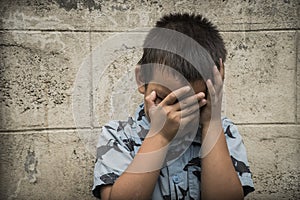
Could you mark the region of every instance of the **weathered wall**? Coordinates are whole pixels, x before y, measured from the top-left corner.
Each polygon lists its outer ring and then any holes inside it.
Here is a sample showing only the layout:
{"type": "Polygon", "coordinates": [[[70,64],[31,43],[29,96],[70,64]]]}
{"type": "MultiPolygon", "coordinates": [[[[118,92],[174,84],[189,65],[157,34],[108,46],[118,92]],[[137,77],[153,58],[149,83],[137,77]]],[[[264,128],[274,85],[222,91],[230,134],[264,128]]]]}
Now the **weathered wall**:
{"type": "Polygon", "coordinates": [[[132,70],[141,53],[138,47],[146,33],[140,28],[152,26],[162,14],[176,11],[202,13],[214,22],[220,29],[225,39],[229,55],[226,64],[226,75],[224,105],[224,113],[237,124],[246,144],[256,189],[247,199],[300,199],[299,175],[300,161],[300,126],[299,1],[293,0],[262,1],[258,0],[170,1],[138,0],[115,0],[111,1],[85,0],[54,0],[50,1],[42,0],[31,1],[23,0],[0,0],[0,170],[0,199],[93,199],[91,192],[94,158],[92,154],[94,141],[103,124],[111,118],[125,118],[143,98],[137,94],[132,75],[132,70]],[[107,68],[97,73],[93,72],[103,60],[108,63],[107,68]],[[109,53],[99,56],[104,50],[109,53]],[[124,32],[139,28],[131,33],[124,32]],[[120,40],[111,38],[117,35],[120,40]]]}

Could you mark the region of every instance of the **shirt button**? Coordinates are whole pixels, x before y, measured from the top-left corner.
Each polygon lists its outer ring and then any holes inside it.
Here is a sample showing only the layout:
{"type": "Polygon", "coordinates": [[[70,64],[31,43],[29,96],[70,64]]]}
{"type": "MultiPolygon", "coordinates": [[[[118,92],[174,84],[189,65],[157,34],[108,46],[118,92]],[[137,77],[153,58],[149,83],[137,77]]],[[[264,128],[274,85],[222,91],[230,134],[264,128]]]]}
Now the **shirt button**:
{"type": "Polygon", "coordinates": [[[172,178],[174,183],[176,184],[180,182],[179,177],[176,175],[175,174],[172,178]]]}

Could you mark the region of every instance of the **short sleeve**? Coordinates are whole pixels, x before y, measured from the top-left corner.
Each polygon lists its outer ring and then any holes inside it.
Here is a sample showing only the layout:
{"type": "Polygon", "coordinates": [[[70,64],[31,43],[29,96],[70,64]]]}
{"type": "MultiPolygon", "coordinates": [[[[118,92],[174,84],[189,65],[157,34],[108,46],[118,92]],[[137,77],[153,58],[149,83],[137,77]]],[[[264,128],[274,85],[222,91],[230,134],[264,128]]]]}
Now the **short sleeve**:
{"type": "Polygon", "coordinates": [[[130,151],[124,142],[124,133],[123,129],[120,129],[120,122],[113,121],[108,124],[102,127],[102,130],[99,139],[97,147],[97,156],[95,165],[94,170],[94,184],[92,190],[94,196],[100,199],[100,190],[101,186],[108,185],[112,185],[117,179],[126,169],[131,162],[133,158],[130,151]]]}
{"type": "Polygon", "coordinates": [[[227,118],[223,118],[222,123],[223,121],[223,126],[227,144],[231,158],[233,164],[240,180],[243,187],[244,192],[244,196],[245,196],[249,193],[254,191],[254,187],[252,177],[252,173],[251,173],[247,157],[246,149],[241,136],[236,126],[237,125],[234,125],[232,121],[227,118]]]}

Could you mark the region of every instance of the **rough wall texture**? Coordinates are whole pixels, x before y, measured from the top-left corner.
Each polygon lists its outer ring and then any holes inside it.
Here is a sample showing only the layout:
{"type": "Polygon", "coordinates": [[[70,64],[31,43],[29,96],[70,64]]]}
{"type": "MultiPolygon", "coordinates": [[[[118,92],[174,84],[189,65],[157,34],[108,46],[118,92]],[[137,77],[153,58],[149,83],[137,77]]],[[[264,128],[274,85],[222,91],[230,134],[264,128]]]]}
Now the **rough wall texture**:
{"type": "Polygon", "coordinates": [[[91,195],[92,177],[94,161],[93,151],[95,141],[102,125],[110,119],[126,118],[143,98],[136,92],[135,82],[132,71],[141,53],[139,46],[146,33],[142,28],[152,26],[159,17],[168,12],[191,12],[202,13],[214,22],[220,29],[227,45],[228,57],[226,64],[226,75],[224,105],[224,114],[236,122],[247,146],[249,159],[253,173],[256,190],[246,198],[251,199],[300,199],[299,177],[300,173],[300,82],[299,1],[293,0],[262,1],[258,0],[189,1],[119,0],[108,1],[96,0],[33,0],[0,0],[0,167],[0,199],[94,199],[91,195]],[[101,64],[106,67],[98,69],[101,64]]]}

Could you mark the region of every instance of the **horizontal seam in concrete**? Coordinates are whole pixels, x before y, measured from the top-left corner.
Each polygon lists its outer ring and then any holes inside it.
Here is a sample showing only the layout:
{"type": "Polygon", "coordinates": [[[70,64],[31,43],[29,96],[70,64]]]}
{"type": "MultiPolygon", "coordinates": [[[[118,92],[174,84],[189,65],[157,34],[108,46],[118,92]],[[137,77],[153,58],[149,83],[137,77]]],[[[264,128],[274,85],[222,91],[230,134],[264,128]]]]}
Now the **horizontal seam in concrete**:
{"type": "MultiPolygon", "coordinates": [[[[25,32],[67,32],[71,33],[75,32],[90,33],[88,32],[95,33],[121,33],[125,32],[140,33],[144,33],[149,31],[150,30],[140,31],[126,30],[122,31],[114,30],[77,30],[59,29],[0,29],[0,33],[2,31],[12,32],[16,31],[25,32]]],[[[300,29],[298,28],[280,28],[278,29],[260,29],[242,30],[221,30],[220,28],[220,32],[262,32],[262,31],[266,32],[271,31],[271,32],[278,31],[299,31],[300,29]]]]}
{"type": "Polygon", "coordinates": [[[13,132],[17,133],[34,132],[40,132],[57,131],[68,131],[85,130],[90,130],[90,131],[99,129],[99,130],[102,128],[98,127],[99,128],[83,127],[77,128],[71,127],[67,127],[65,128],[42,128],[26,129],[7,129],[9,130],[2,129],[0,130],[0,134],[5,133],[11,133],[13,132]]]}
{"type": "MultiPolygon", "coordinates": [[[[52,131],[57,132],[62,131],[60,132],[69,131],[77,131],[75,130],[81,131],[79,130],[88,131],[94,131],[101,130],[101,127],[96,127],[92,128],[90,127],[74,128],[68,127],[70,128],[45,128],[27,129],[14,129],[8,130],[2,129],[0,130],[0,134],[15,134],[13,133],[20,134],[24,134],[28,133],[30,134],[34,132],[37,133],[48,133],[52,131]]],[[[299,124],[291,123],[255,123],[251,124],[243,123],[235,123],[235,125],[242,126],[266,126],[264,127],[271,126],[275,127],[278,126],[283,126],[281,125],[292,127],[292,126],[299,127],[300,129],[300,125],[299,124]]]]}
{"type": "Polygon", "coordinates": [[[236,125],[299,125],[294,122],[276,122],[272,123],[266,122],[263,122],[259,123],[233,123],[236,125]]]}
{"type": "Polygon", "coordinates": [[[283,29],[259,29],[243,30],[220,30],[220,32],[273,32],[280,31],[278,32],[283,31],[295,31],[300,30],[299,28],[285,28],[287,29],[281,28],[283,29]]]}
{"type": "Polygon", "coordinates": [[[144,33],[149,31],[150,30],[140,31],[131,31],[130,29],[126,31],[108,30],[73,30],[55,29],[0,29],[0,32],[64,32],[71,33],[75,32],[84,33],[94,33],[92,32],[99,33],[121,33],[125,32],[140,33],[144,33]]]}

